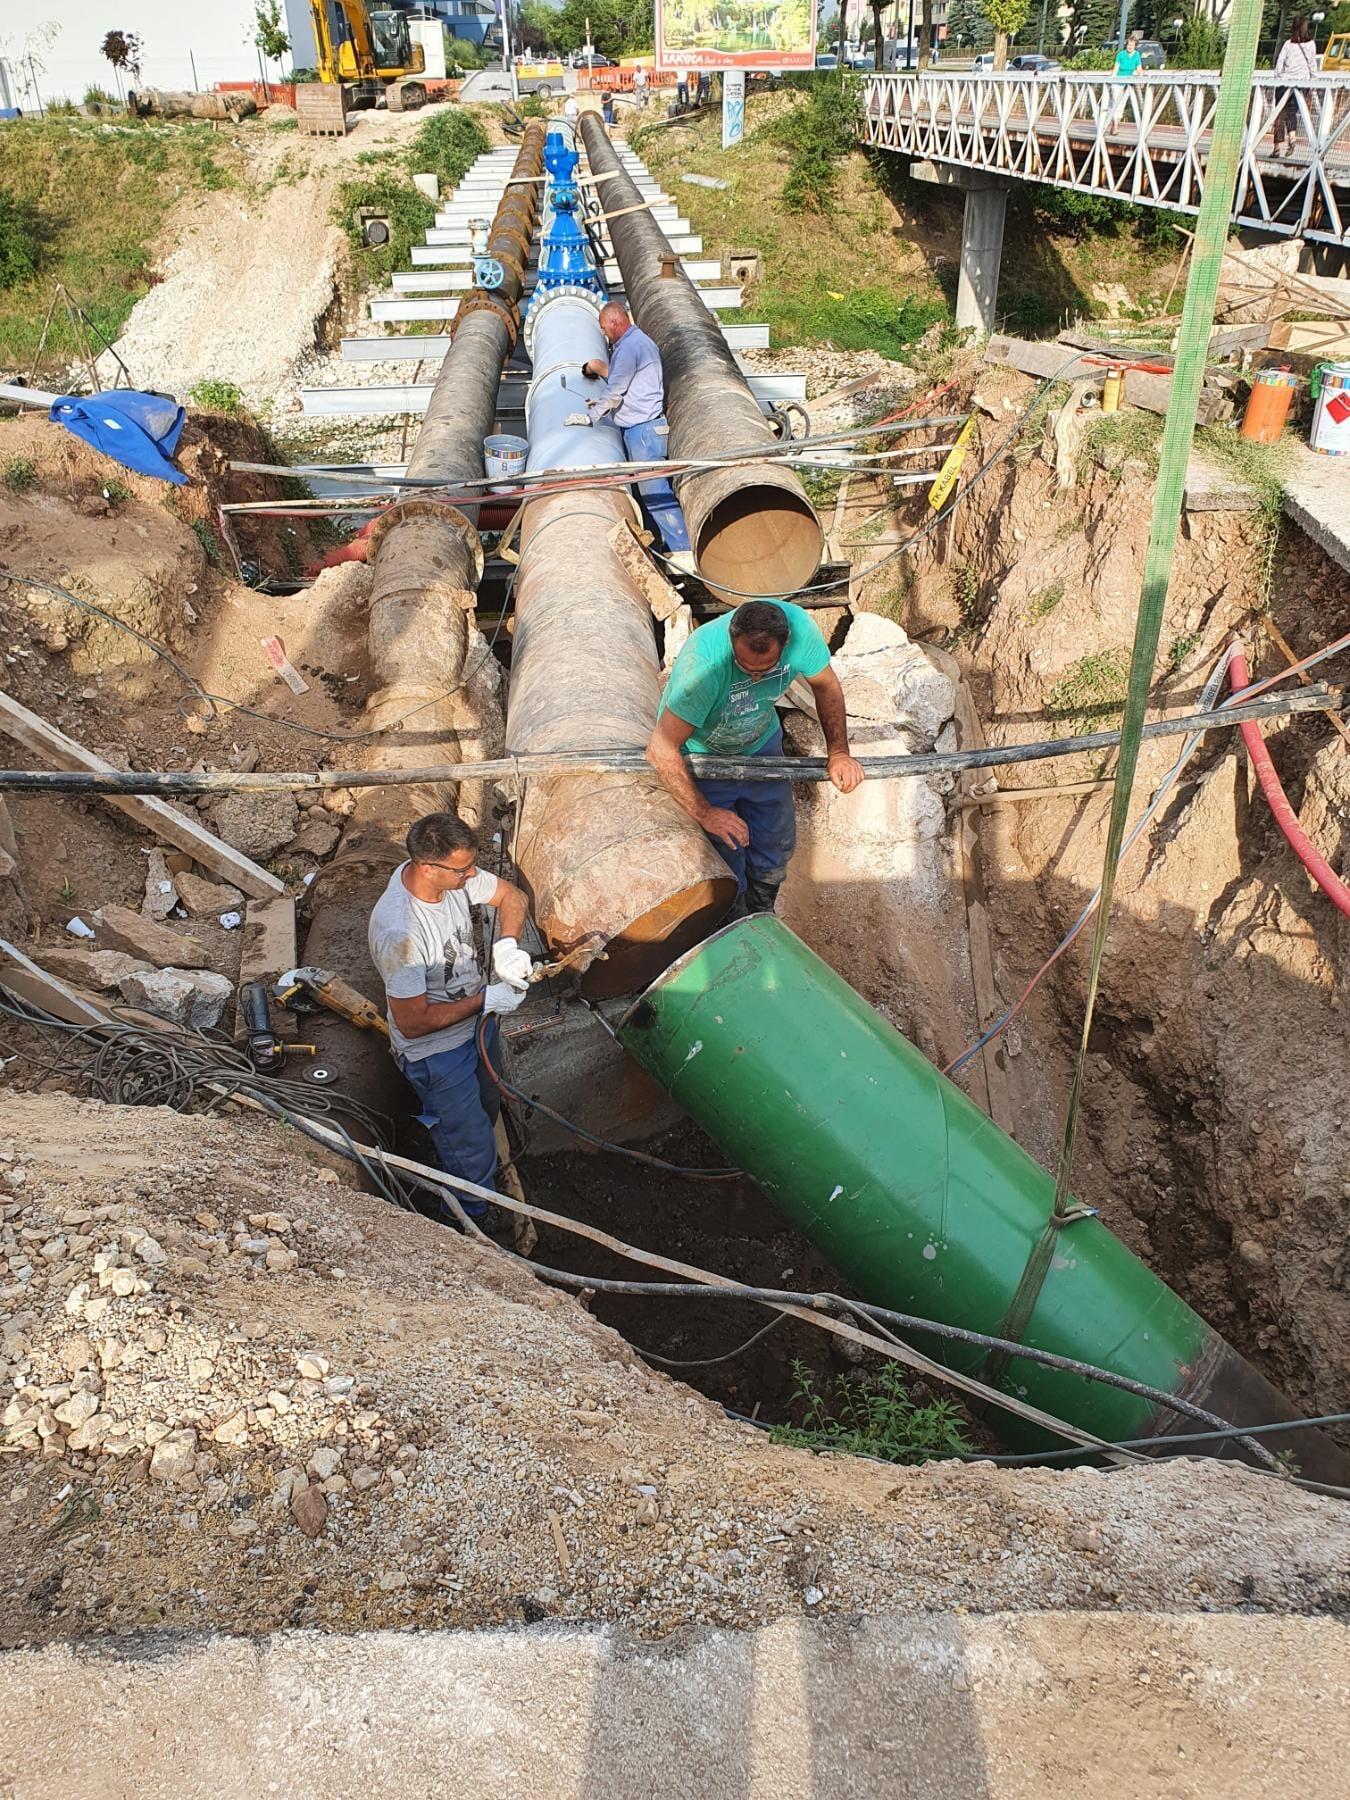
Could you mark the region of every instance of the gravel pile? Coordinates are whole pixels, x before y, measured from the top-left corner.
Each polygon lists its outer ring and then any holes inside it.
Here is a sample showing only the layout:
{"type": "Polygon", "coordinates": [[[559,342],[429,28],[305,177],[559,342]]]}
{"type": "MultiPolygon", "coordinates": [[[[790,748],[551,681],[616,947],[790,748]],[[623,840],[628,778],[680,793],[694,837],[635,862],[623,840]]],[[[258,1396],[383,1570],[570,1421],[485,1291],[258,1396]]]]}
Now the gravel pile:
{"type": "Polygon", "coordinates": [[[789,1613],[1062,1607],[1323,1609],[1344,1594],[1350,1563],[1346,1509],[1228,1465],[1180,1463],[1143,1471],[1044,1473],[944,1464],[908,1471],[776,1448],[679,1384],[644,1367],[621,1339],[508,1259],[354,1190],[294,1133],[246,1119],[115,1109],[53,1093],[7,1097],[0,1152],[0,1530],[9,1548],[5,1643],[159,1626],[262,1632],[282,1627],[461,1626],[548,1618],[621,1621],[653,1637],[693,1622],[743,1625],[789,1613]]]}

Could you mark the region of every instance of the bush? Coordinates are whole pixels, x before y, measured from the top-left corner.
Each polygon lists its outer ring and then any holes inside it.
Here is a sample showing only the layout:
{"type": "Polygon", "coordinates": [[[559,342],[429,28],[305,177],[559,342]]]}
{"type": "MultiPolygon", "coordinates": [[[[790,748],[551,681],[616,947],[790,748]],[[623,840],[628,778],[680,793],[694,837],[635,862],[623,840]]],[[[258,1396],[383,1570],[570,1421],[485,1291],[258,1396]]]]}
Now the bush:
{"type": "Polygon", "coordinates": [[[771,1434],[774,1442],[818,1450],[829,1450],[869,1456],[901,1464],[911,1464],[967,1452],[973,1447],[963,1435],[961,1415],[950,1401],[939,1400],[920,1406],[908,1394],[900,1371],[892,1363],[874,1377],[836,1376],[833,1397],[817,1391],[811,1369],[795,1360],[792,1371],[798,1384],[792,1400],[803,1408],[804,1422],[801,1427],[775,1426],[771,1434]]]}
{"type": "Polygon", "coordinates": [[[39,257],[36,219],[32,211],[0,190],[0,290],[12,287],[36,274],[39,257]]]}
{"type": "Polygon", "coordinates": [[[448,67],[452,65],[463,71],[471,71],[486,68],[492,59],[489,53],[479,44],[450,34],[447,27],[445,33],[445,54],[448,67]]]}
{"type": "Polygon", "coordinates": [[[108,107],[121,110],[121,105],[116,96],[96,84],[90,84],[84,91],[82,103],[85,107],[108,107]]]}
{"type": "Polygon", "coordinates": [[[243,395],[239,387],[230,381],[217,378],[205,378],[198,381],[190,391],[189,398],[195,405],[207,411],[235,415],[243,409],[243,395]]]}
{"type": "Polygon", "coordinates": [[[446,190],[457,186],[476,159],[490,148],[488,137],[474,114],[455,108],[440,111],[423,125],[413,138],[406,160],[412,173],[435,172],[446,190]]]}
{"type": "Polygon", "coordinates": [[[0,471],[5,486],[13,493],[21,493],[29,491],[38,484],[38,472],[36,462],[31,457],[13,457],[6,461],[0,471]]]}
{"type": "Polygon", "coordinates": [[[823,75],[816,78],[807,97],[754,133],[757,140],[778,144],[789,150],[789,167],[782,191],[782,200],[787,210],[828,212],[835,197],[836,164],[857,149],[861,110],[861,89],[857,83],[845,80],[832,80],[823,75]]]}
{"type": "Polygon", "coordinates": [[[422,240],[427,229],[434,223],[435,206],[398,172],[381,170],[367,178],[344,182],[339,188],[332,215],[333,221],[344,229],[353,251],[359,256],[361,271],[371,277],[384,277],[410,264],[411,245],[422,240]],[[374,249],[363,244],[357,213],[362,207],[376,207],[390,219],[390,241],[383,246],[374,249]]]}

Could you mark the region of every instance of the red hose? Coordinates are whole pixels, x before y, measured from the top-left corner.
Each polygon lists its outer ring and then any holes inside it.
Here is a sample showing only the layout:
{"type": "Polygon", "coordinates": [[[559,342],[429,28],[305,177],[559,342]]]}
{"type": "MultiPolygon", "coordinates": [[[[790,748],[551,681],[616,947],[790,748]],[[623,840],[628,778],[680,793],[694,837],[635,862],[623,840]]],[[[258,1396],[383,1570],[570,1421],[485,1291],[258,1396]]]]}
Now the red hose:
{"type": "MultiPolygon", "coordinates": [[[[1350,917],[1350,888],[1332,868],[1302,828],[1275,770],[1258,723],[1251,721],[1239,726],[1248,755],[1277,824],[1295,854],[1316,883],[1342,913],[1350,917]]],[[[1235,645],[1229,665],[1229,678],[1234,692],[1249,686],[1249,675],[1244,651],[1235,645]]]]}

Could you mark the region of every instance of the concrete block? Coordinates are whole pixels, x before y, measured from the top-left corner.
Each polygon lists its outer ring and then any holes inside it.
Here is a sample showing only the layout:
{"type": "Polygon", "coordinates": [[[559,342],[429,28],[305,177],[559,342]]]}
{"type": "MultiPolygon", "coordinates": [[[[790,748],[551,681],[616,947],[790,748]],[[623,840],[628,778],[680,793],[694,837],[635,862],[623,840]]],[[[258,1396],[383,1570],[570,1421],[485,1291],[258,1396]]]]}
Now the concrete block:
{"type": "Polygon", "coordinates": [[[121,905],[108,905],[95,912],[92,921],[98,936],[99,947],[120,950],[131,956],[160,968],[208,968],[212,962],[211,955],[198,938],[142,916],[121,905]]]}
{"type": "Polygon", "coordinates": [[[127,1004],[192,1030],[208,1030],[218,1025],[233,991],[233,985],[228,978],[210,971],[167,968],[126,975],[116,984],[127,1004]]]}

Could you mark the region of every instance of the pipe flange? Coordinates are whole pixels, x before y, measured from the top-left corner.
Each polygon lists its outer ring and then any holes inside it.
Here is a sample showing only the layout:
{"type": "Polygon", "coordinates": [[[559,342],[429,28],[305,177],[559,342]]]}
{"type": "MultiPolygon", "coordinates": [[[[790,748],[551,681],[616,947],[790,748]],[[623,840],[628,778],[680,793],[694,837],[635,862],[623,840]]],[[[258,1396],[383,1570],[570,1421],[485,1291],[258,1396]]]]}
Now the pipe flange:
{"type": "Polygon", "coordinates": [[[534,322],[546,306],[557,300],[565,298],[585,301],[594,308],[597,318],[606,298],[588,287],[573,284],[554,287],[536,287],[533,299],[526,316],[524,334],[525,347],[533,360],[534,322]]]}
{"type": "Polygon", "coordinates": [[[453,528],[460,536],[470,551],[473,565],[473,585],[475,589],[481,583],[484,565],[484,552],[477,529],[464,512],[446,500],[428,494],[414,496],[396,503],[383,511],[372,527],[369,536],[368,563],[374,564],[385,537],[398,524],[417,517],[432,518],[453,528]]]}
{"type": "Polygon", "coordinates": [[[450,337],[453,342],[459,328],[468,317],[477,311],[492,310],[503,321],[508,334],[508,356],[514,348],[520,333],[521,318],[518,307],[497,292],[485,289],[472,289],[464,296],[451,323],[450,337]]]}

